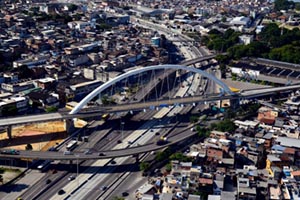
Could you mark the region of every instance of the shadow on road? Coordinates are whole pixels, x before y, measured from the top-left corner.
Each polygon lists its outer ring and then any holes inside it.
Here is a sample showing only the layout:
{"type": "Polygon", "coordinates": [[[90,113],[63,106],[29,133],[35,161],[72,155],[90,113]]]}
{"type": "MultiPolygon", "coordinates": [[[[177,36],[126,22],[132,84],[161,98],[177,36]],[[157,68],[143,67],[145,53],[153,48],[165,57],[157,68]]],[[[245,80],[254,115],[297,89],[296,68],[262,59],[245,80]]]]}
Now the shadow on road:
{"type": "Polygon", "coordinates": [[[19,192],[23,190],[24,190],[30,186],[26,184],[13,184],[11,185],[4,185],[0,186],[0,192],[10,193],[13,192],[19,192]]]}

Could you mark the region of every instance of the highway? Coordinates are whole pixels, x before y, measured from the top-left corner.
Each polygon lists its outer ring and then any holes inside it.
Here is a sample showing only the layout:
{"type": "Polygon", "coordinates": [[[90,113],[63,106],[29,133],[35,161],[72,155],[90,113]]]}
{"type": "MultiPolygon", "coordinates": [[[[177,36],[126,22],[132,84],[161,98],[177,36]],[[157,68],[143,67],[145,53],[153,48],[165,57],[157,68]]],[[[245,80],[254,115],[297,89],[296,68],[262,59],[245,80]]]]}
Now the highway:
{"type": "Polygon", "coordinates": [[[57,113],[43,114],[22,116],[20,117],[4,118],[0,119],[0,126],[6,126],[22,124],[30,123],[34,123],[54,120],[58,120],[79,118],[83,118],[95,116],[98,116],[105,113],[116,113],[128,111],[133,111],[145,109],[148,109],[153,106],[157,107],[158,106],[165,104],[172,106],[173,105],[189,104],[196,103],[203,103],[213,101],[231,99],[247,99],[256,98],[268,95],[279,92],[300,89],[300,85],[292,85],[290,86],[286,86],[271,88],[265,88],[253,90],[245,91],[238,93],[234,96],[232,96],[225,94],[221,96],[219,94],[215,94],[211,96],[207,95],[207,97],[200,95],[184,97],[180,98],[166,99],[136,103],[124,104],[112,106],[104,106],[96,108],[92,108],[93,112],[83,112],[79,114],[70,115],[66,113],[57,113]]]}
{"type": "MultiPolygon", "coordinates": [[[[107,192],[100,191],[100,186],[105,186],[109,183],[117,184],[116,180],[120,182],[130,175],[130,172],[120,173],[113,172],[119,168],[117,165],[125,165],[133,162],[135,159],[128,156],[150,152],[157,149],[164,148],[169,145],[174,144],[195,134],[190,129],[192,125],[169,137],[169,143],[163,146],[159,146],[152,142],[145,144],[146,142],[151,140],[155,135],[156,132],[162,132],[162,126],[157,125],[157,120],[165,116],[171,117],[179,113],[186,111],[191,108],[181,107],[181,103],[195,103],[195,96],[183,98],[184,95],[188,93],[193,93],[198,89],[193,85],[189,88],[187,83],[178,95],[181,98],[151,102],[150,104],[140,103],[130,104],[129,106],[134,105],[138,107],[130,107],[134,109],[123,109],[121,108],[127,105],[122,105],[117,108],[110,107],[100,108],[103,110],[97,113],[97,115],[102,112],[119,112],[131,110],[140,110],[143,108],[148,108],[151,106],[158,106],[162,104],[166,104],[170,105],[179,104],[180,106],[175,107],[173,106],[160,108],[158,113],[154,114],[155,111],[150,110],[149,113],[144,113],[144,119],[148,120],[153,113],[153,120],[150,120],[135,131],[131,133],[125,134],[126,136],[125,143],[115,145],[114,150],[109,150],[111,145],[116,143],[106,142],[111,144],[100,150],[100,143],[96,144],[92,154],[87,155],[82,151],[74,151],[74,155],[65,155],[61,152],[44,152],[44,153],[50,156],[43,159],[55,160],[99,160],[93,163],[89,162],[85,163],[86,166],[92,166],[84,171],[73,181],[68,181],[65,173],[54,175],[60,178],[59,184],[53,184],[50,192],[44,193],[40,199],[96,199],[100,197],[106,200],[115,186],[110,186],[107,192]],[[57,195],[56,192],[62,187],[66,192],[64,195],[57,195]],[[111,163],[111,158],[115,158],[118,157],[122,157],[115,159],[117,166],[111,163]],[[104,152],[106,156],[99,156],[99,152],[104,152]],[[127,141],[131,141],[134,143],[130,145],[126,143],[127,141]],[[183,102],[182,99],[190,99],[186,102],[183,102]],[[129,148],[124,149],[122,148],[129,146],[129,148]],[[176,99],[178,101],[171,102],[176,99]]],[[[50,116],[53,118],[60,117],[60,119],[73,118],[78,118],[83,116],[94,115],[95,113],[91,113],[87,114],[72,115],[60,114],[62,116],[50,116]]],[[[39,157],[43,152],[26,152],[21,150],[20,155],[11,156],[14,158],[29,155],[27,156],[39,157]]],[[[189,75],[188,81],[194,82],[199,84],[200,81],[199,74],[194,75],[189,75]]],[[[225,96],[215,96],[213,101],[218,100],[221,98],[230,98],[225,96]]],[[[168,124],[167,119],[162,119],[161,124],[168,124]]],[[[209,100],[203,100],[203,96],[199,102],[211,101],[209,100]]],[[[210,87],[215,88],[214,82],[210,87]]],[[[114,141],[121,136],[113,138],[114,141]]],[[[10,156],[1,154],[1,156],[10,156]]],[[[34,198],[25,198],[29,200],[34,198]]]]}

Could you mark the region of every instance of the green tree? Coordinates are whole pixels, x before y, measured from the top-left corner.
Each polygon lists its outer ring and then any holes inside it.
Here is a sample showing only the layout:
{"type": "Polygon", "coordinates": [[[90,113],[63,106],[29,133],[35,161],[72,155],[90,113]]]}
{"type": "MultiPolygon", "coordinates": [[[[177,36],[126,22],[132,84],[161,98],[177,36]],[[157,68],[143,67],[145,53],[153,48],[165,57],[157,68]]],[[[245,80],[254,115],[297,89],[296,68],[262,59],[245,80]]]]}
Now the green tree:
{"type": "Polygon", "coordinates": [[[286,0],[275,0],[274,5],[274,9],[278,11],[282,10],[286,10],[294,8],[295,4],[294,2],[286,0]]]}
{"type": "Polygon", "coordinates": [[[194,116],[190,116],[190,123],[194,123],[198,122],[199,118],[198,116],[192,115],[194,116]]]}
{"type": "Polygon", "coordinates": [[[68,10],[72,12],[78,9],[78,6],[74,4],[70,4],[69,6],[68,4],[68,10]]]}
{"type": "Polygon", "coordinates": [[[25,150],[32,150],[33,149],[32,145],[28,143],[25,148],[25,150]]]}
{"type": "Polygon", "coordinates": [[[125,198],[116,196],[111,199],[113,200],[125,200],[125,198]]]}
{"type": "Polygon", "coordinates": [[[175,153],[170,156],[170,160],[177,160],[181,162],[188,162],[192,160],[188,157],[184,155],[182,154],[184,153],[178,152],[175,153]]]}
{"type": "Polygon", "coordinates": [[[147,171],[149,169],[150,165],[148,162],[141,162],[139,165],[140,170],[143,171],[147,171]]]}
{"type": "Polygon", "coordinates": [[[49,113],[53,112],[57,112],[58,108],[54,106],[50,106],[46,108],[46,112],[49,113]]]}
{"type": "Polygon", "coordinates": [[[233,132],[235,130],[235,126],[233,122],[234,121],[232,121],[228,119],[224,119],[224,120],[217,123],[215,123],[211,124],[211,129],[214,130],[225,132],[233,132]]]}
{"type": "Polygon", "coordinates": [[[172,167],[171,163],[168,163],[165,167],[165,168],[167,172],[171,172],[172,171],[172,167]]]}

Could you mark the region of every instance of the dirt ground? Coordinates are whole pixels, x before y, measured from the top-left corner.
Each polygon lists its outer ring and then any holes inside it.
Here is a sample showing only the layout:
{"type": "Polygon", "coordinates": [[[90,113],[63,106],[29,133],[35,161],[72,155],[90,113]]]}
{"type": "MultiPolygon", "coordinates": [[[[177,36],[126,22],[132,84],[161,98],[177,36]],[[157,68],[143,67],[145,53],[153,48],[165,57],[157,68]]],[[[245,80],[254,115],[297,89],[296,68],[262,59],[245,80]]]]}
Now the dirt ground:
{"type": "MultiPolygon", "coordinates": [[[[67,135],[65,131],[64,121],[54,121],[52,122],[41,123],[35,124],[31,124],[20,126],[13,127],[12,131],[12,135],[13,139],[12,138],[11,146],[9,140],[7,146],[9,146],[9,148],[19,149],[20,150],[24,150],[26,145],[29,143],[33,146],[33,150],[40,150],[45,151],[56,144],[56,143],[60,143],[67,135]],[[18,141],[19,144],[22,139],[25,140],[24,144],[17,145],[13,146],[14,142],[12,141],[18,141]],[[38,142],[34,137],[41,138],[38,142]],[[30,142],[25,142],[28,141],[30,142]]],[[[4,132],[0,135],[0,140],[6,140],[8,139],[7,134],[8,133],[4,132]]]]}

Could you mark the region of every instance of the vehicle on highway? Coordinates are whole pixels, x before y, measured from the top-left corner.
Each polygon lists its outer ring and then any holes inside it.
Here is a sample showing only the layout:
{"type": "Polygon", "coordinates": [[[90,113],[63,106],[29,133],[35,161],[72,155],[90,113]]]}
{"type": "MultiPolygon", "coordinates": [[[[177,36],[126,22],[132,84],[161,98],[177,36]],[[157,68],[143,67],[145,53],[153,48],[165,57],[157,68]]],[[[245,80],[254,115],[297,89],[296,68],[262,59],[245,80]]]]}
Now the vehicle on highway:
{"type": "Polygon", "coordinates": [[[156,137],[157,136],[161,134],[158,132],[155,133],[156,137]]]}
{"type": "Polygon", "coordinates": [[[113,160],[112,159],[111,164],[116,164],[116,162],[117,161],[113,160]]]}
{"type": "Polygon", "coordinates": [[[89,149],[85,151],[84,154],[87,155],[92,154],[92,151],[89,149]]]}
{"type": "Polygon", "coordinates": [[[62,189],[58,191],[58,195],[61,195],[65,194],[65,191],[62,189]]]}
{"type": "Polygon", "coordinates": [[[168,143],[168,141],[167,137],[162,137],[164,136],[160,137],[160,139],[155,143],[158,145],[163,145],[168,143]]]}
{"type": "Polygon", "coordinates": [[[74,154],[70,151],[64,151],[64,155],[72,155],[74,154]]]}
{"type": "Polygon", "coordinates": [[[102,152],[101,152],[97,155],[101,156],[105,156],[106,154],[102,152]]]}
{"type": "Polygon", "coordinates": [[[103,186],[99,188],[102,190],[103,191],[107,190],[107,186],[103,186]]]}
{"type": "Polygon", "coordinates": [[[14,155],[18,155],[21,153],[17,150],[13,149],[4,149],[6,150],[2,150],[1,153],[2,154],[14,155]]]}
{"type": "Polygon", "coordinates": [[[44,171],[47,170],[50,165],[52,161],[50,160],[46,160],[36,168],[39,169],[40,171],[44,171]]]}
{"type": "Polygon", "coordinates": [[[132,141],[128,141],[129,146],[130,145],[134,143],[132,141]]]}
{"type": "Polygon", "coordinates": [[[74,175],[70,175],[72,176],[69,176],[68,180],[71,181],[75,179],[76,177],[74,175]]]}
{"type": "Polygon", "coordinates": [[[49,180],[48,178],[46,181],[46,184],[50,184],[51,182],[50,178],[49,180]]]}
{"type": "Polygon", "coordinates": [[[130,194],[127,192],[123,192],[122,195],[124,197],[128,196],[130,194]]]}
{"type": "Polygon", "coordinates": [[[67,144],[66,149],[69,151],[73,150],[77,145],[77,141],[76,140],[72,140],[67,144]]]}
{"type": "Polygon", "coordinates": [[[117,143],[120,143],[118,144],[122,143],[122,140],[118,140],[117,143]]]}
{"type": "Polygon", "coordinates": [[[104,121],[109,120],[107,119],[111,116],[109,115],[111,114],[107,113],[102,115],[102,118],[104,121]]]}

